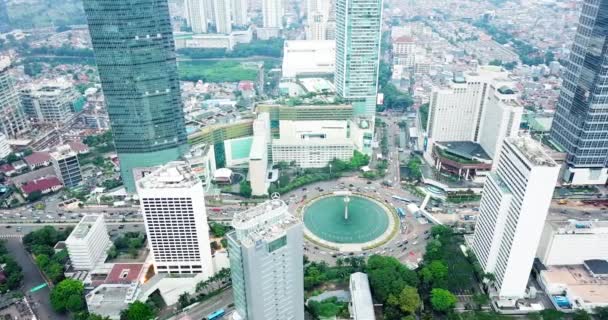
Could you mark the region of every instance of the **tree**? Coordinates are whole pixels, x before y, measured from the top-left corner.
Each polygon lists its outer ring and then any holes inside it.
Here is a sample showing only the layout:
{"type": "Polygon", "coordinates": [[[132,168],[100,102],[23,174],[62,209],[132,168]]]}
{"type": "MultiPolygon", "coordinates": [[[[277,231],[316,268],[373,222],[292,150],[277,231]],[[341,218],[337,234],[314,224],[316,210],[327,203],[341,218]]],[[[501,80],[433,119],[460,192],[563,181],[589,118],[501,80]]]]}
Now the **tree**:
{"type": "Polygon", "coordinates": [[[390,295],[387,301],[388,304],[397,307],[402,311],[407,314],[412,314],[416,312],[419,308],[421,304],[421,299],[416,288],[409,286],[405,286],[401,292],[397,295],[390,295]]]}
{"type": "Polygon", "coordinates": [[[74,279],[65,279],[58,283],[52,290],[50,296],[51,305],[54,310],[58,312],[65,312],[67,311],[75,313],[83,311],[85,307],[84,300],[84,286],[82,282],[74,279]]]}
{"type": "Polygon", "coordinates": [[[401,263],[395,258],[376,255],[372,255],[369,259],[367,263],[366,271],[368,275],[373,295],[380,301],[385,302],[391,294],[397,295],[407,286],[417,287],[418,283],[418,279],[415,272],[411,270],[401,263]]]}
{"type": "Polygon", "coordinates": [[[250,198],[252,194],[252,190],[251,185],[249,181],[248,181],[245,180],[240,183],[240,187],[239,192],[241,196],[246,198],[250,198]]]}
{"type": "Polygon", "coordinates": [[[122,311],[120,316],[120,320],[148,320],[155,319],[156,315],[153,309],[148,305],[140,301],[136,301],[136,302],[129,304],[128,308],[122,311]]]}
{"type": "Polygon", "coordinates": [[[436,311],[441,312],[446,312],[455,306],[456,301],[457,303],[457,298],[453,294],[447,290],[439,288],[434,288],[431,292],[431,300],[430,298],[432,308],[436,311]]]}
{"type": "Polygon", "coordinates": [[[572,320],[590,320],[592,319],[589,313],[584,310],[577,310],[573,315],[572,320]]]}
{"type": "Polygon", "coordinates": [[[34,191],[29,194],[28,193],[27,200],[29,202],[34,202],[42,198],[42,194],[41,191],[34,191]]]}
{"type": "Polygon", "coordinates": [[[560,320],[564,318],[564,313],[553,309],[545,309],[540,312],[541,315],[543,320],[560,320]]]}
{"type": "Polygon", "coordinates": [[[182,309],[190,305],[191,303],[191,298],[192,300],[190,293],[186,292],[185,292],[181,294],[178,299],[178,303],[181,309],[182,309]]]}
{"type": "Polygon", "coordinates": [[[448,268],[442,261],[438,260],[434,260],[430,263],[421,270],[421,277],[424,283],[430,286],[435,287],[439,287],[444,288],[446,285],[446,281],[448,273],[448,268]]]}
{"type": "Polygon", "coordinates": [[[608,307],[596,307],[594,310],[595,315],[597,319],[602,320],[608,320],[608,307]]]}
{"type": "Polygon", "coordinates": [[[478,294],[474,294],[472,298],[473,302],[476,304],[476,308],[480,311],[482,307],[490,302],[490,298],[485,294],[479,293],[478,294]]]}

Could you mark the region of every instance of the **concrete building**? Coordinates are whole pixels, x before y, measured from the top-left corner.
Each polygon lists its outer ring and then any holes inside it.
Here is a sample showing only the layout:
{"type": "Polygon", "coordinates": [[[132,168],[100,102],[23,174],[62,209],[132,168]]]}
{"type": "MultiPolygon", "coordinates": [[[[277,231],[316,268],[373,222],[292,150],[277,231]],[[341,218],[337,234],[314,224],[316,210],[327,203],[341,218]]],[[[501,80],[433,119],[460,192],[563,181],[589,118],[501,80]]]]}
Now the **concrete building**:
{"type": "Polygon", "coordinates": [[[203,274],[206,279],[214,273],[212,261],[203,187],[200,179],[185,162],[175,161],[159,168],[139,180],[136,184],[145,226],[156,272],[166,274],[203,274]]]}
{"type": "Polygon", "coordinates": [[[2,133],[0,133],[0,158],[4,158],[8,156],[12,151],[10,146],[6,135],[2,133]]]}
{"type": "Polygon", "coordinates": [[[375,320],[374,306],[372,298],[367,274],[359,272],[357,272],[350,275],[349,286],[351,297],[351,302],[349,310],[353,319],[358,320],[375,320]]]}
{"type": "Polygon", "coordinates": [[[90,271],[94,269],[96,265],[103,264],[107,256],[107,250],[112,246],[104,220],[103,214],[95,214],[93,215],[85,215],[71,233],[65,242],[72,266],[75,270],[81,270],[90,271]]]}
{"type": "Polygon", "coordinates": [[[327,40],[327,27],[331,9],[332,1],[314,0],[307,0],[307,15],[306,38],[308,40],[327,40]]]}
{"type": "Polygon", "coordinates": [[[203,34],[181,33],[175,33],[175,43],[176,49],[189,48],[223,48],[231,51],[237,43],[250,43],[253,37],[253,33],[251,28],[244,30],[235,30],[228,34],[209,34],[211,33],[203,34]]]}
{"type": "Polygon", "coordinates": [[[248,14],[249,2],[246,0],[232,0],[231,6],[232,10],[232,23],[237,26],[244,26],[248,25],[248,14]]]}
{"type": "Polygon", "coordinates": [[[284,4],[282,0],[262,0],[263,28],[282,29],[283,27],[283,21],[284,10],[283,6],[284,4]]]}
{"type": "Polygon", "coordinates": [[[11,64],[10,58],[4,56],[0,58],[0,132],[1,132],[8,137],[15,138],[21,134],[29,130],[29,124],[26,120],[18,92],[15,86],[14,79],[10,76],[9,72],[11,64]]]}
{"type": "Polygon", "coordinates": [[[264,113],[265,114],[260,114],[253,124],[253,138],[249,158],[249,178],[252,191],[252,195],[256,196],[267,195],[269,184],[267,177],[268,171],[268,146],[270,142],[270,119],[268,114],[264,113]]]}
{"type": "Polygon", "coordinates": [[[73,114],[73,103],[78,98],[78,94],[71,83],[64,79],[57,79],[31,84],[21,89],[21,100],[26,114],[29,119],[34,122],[45,122],[50,123],[65,122],[69,120],[73,114]]]}
{"type": "Polygon", "coordinates": [[[604,185],[608,178],[608,127],[605,123],[608,106],[605,102],[608,97],[608,91],[603,90],[605,84],[608,79],[608,65],[604,61],[608,53],[606,33],[604,24],[608,16],[608,2],[595,0],[584,0],[582,6],[581,13],[576,33],[564,72],[560,95],[556,105],[556,111],[551,130],[551,139],[567,153],[564,171],[562,177],[565,183],[576,185],[597,184],[604,185]]]}
{"type": "Polygon", "coordinates": [[[216,32],[220,34],[229,34],[232,32],[231,13],[231,4],[232,0],[213,0],[214,12],[216,32]]]}
{"type": "Polygon", "coordinates": [[[486,181],[480,205],[480,212],[472,242],[472,248],[485,272],[493,273],[496,279],[493,285],[495,290],[490,293],[507,303],[513,303],[524,296],[536,251],[559,172],[559,167],[543,150],[540,144],[528,137],[507,138],[502,146],[497,165],[486,181]]]}
{"type": "Polygon", "coordinates": [[[355,115],[368,118],[374,118],[376,109],[378,78],[379,59],[381,39],[382,12],[383,0],[336,0],[336,35],[335,40],[336,44],[335,81],[336,91],[338,95],[353,104],[355,115]]]}
{"type": "Polygon", "coordinates": [[[208,24],[205,9],[204,2],[207,0],[185,0],[186,10],[188,19],[188,23],[192,29],[192,32],[197,33],[208,33],[208,24]]]}
{"type": "Polygon", "coordinates": [[[502,142],[507,137],[516,136],[520,125],[523,108],[517,102],[517,95],[515,89],[515,82],[509,78],[508,72],[499,67],[488,66],[479,68],[474,72],[467,73],[463,76],[456,76],[447,88],[434,88],[431,97],[427,127],[428,142],[426,152],[427,154],[431,152],[435,142],[460,141],[472,141],[480,144],[490,158],[494,157],[502,142]]]}
{"type": "Polygon", "coordinates": [[[82,180],[82,174],[78,158],[78,153],[72,150],[69,145],[63,145],[56,148],[56,150],[50,153],[51,159],[56,175],[67,188],[72,188],[80,184],[82,180]]]}
{"type": "Polygon", "coordinates": [[[412,37],[406,36],[401,36],[394,40],[393,45],[393,64],[397,65],[401,65],[407,68],[414,67],[415,63],[415,43],[412,37]]]}
{"type": "Polygon", "coordinates": [[[608,221],[580,221],[573,220],[569,221],[547,221],[544,227],[538,249],[537,256],[542,263],[546,266],[561,265],[582,265],[585,260],[604,259],[608,256],[608,221]]]}
{"type": "Polygon", "coordinates": [[[349,122],[336,120],[300,121],[282,120],[280,123],[279,134],[278,138],[273,138],[272,143],[272,161],[274,165],[280,162],[285,162],[289,163],[294,162],[298,166],[304,168],[321,168],[325,167],[334,159],[338,159],[348,161],[353,155],[354,147],[354,143],[349,135],[349,122]]]}
{"type": "Polygon", "coordinates": [[[303,238],[302,223],[289,213],[287,204],[279,199],[273,199],[265,202],[249,210],[235,214],[232,224],[235,230],[227,235],[235,309],[234,319],[259,320],[304,320],[303,255],[303,238]]]}
{"type": "Polygon", "coordinates": [[[284,52],[282,68],[282,74],[283,78],[287,78],[294,79],[300,76],[331,75],[335,72],[336,42],[329,40],[319,40],[315,41],[309,40],[292,40],[284,42],[284,52]]]}

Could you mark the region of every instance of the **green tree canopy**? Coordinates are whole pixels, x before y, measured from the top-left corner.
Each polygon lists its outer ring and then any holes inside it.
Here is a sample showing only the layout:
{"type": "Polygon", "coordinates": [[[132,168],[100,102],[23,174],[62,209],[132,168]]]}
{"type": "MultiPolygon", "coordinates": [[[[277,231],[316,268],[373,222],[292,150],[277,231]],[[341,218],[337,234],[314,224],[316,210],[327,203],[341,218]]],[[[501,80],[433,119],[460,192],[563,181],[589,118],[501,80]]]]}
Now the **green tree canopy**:
{"type": "Polygon", "coordinates": [[[128,308],[121,312],[120,320],[150,320],[156,317],[155,313],[151,306],[140,301],[136,301],[136,302],[129,304],[128,308]]]}
{"type": "Polygon", "coordinates": [[[411,270],[399,262],[396,258],[376,255],[372,255],[368,261],[366,270],[369,278],[373,295],[380,301],[385,302],[391,294],[396,296],[400,294],[403,289],[407,286],[417,287],[418,283],[418,279],[415,272],[411,270]]]}
{"type": "Polygon", "coordinates": [[[454,307],[455,303],[457,302],[457,298],[453,294],[447,290],[439,288],[436,288],[431,291],[431,300],[430,298],[432,308],[436,311],[441,312],[445,312],[449,310],[454,307]]]}
{"type": "Polygon", "coordinates": [[[402,311],[407,314],[412,314],[416,312],[419,308],[421,304],[421,299],[416,288],[411,286],[405,286],[401,292],[397,295],[389,295],[387,302],[390,305],[397,307],[402,311]]]}
{"type": "Polygon", "coordinates": [[[83,311],[85,307],[84,298],[84,286],[82,282],[74,279],[65,279],[58,283],[52,290],[50,296],[51,305],[54,310],[58,312],[65,312],[67,311],[75,313],[83,311]]]}

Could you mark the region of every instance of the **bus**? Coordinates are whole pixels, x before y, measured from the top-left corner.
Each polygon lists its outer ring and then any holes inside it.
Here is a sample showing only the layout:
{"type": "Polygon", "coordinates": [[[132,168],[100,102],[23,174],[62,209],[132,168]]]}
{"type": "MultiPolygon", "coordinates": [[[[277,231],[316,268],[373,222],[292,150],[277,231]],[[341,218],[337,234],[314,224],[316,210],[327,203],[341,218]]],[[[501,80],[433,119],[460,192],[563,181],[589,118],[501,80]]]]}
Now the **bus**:
{"type": "Polygon", "coordinates": [[[225,314],[225,313],[224,309],[219,309],[208,315],[205,319],[208,320],[212,320],[221,319],[225,314]]]}
{"type": "Polygon", "coordinates": [[[392,198],[398,200],[403,201],[407,203],[413,202],[411,200],[395,195],[393,195],[392,198]]]}
{"type": "Polygon", "coordinates": [[[400,217],[405,217],[405,211],[401,208],[396,208],[398,213],[400,217]]]}

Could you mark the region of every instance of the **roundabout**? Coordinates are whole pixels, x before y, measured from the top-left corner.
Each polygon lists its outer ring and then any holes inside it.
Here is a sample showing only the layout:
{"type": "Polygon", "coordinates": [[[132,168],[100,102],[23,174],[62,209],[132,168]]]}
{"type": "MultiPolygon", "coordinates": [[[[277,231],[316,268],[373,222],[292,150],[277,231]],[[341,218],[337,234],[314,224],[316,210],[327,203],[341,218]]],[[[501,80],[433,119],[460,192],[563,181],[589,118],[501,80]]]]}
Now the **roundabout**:
{"type": "Polygon", "coordinates": [[[341,251],[359,251],[372,248],[385,242],[391,238],[396,225],[395,216],[389,208],[379,201],[371,197],[343,191],[322,195],[307,202],[300,210],[301,217],[304,224],[306,237],[313,242],[323,246],[341,251]]]}

